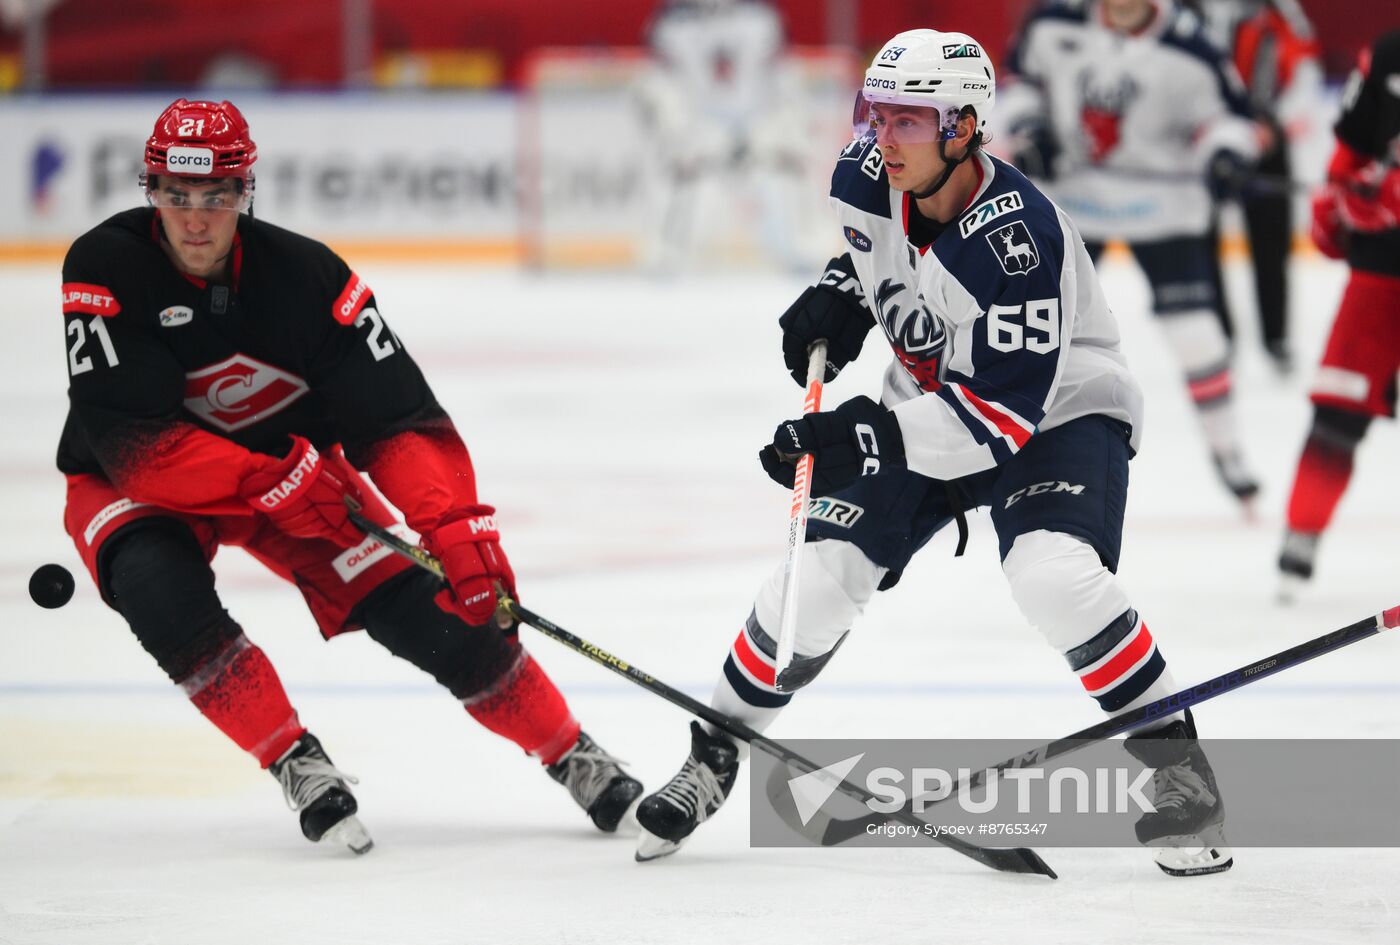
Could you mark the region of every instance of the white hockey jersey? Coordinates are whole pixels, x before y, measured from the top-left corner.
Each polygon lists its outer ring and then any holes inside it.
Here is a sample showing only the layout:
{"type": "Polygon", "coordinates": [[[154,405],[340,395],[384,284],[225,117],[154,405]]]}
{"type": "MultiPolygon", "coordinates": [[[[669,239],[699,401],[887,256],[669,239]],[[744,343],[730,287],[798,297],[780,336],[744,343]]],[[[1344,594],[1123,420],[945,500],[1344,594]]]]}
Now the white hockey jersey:
{"type": "MultiPolygon", "coordinates": [[[[1142,394],[1120,350],[1118,329],[1074,222],[1012,166],[978,151],[972,158],[981,180],[967,208],[926,247],[914,247],[908,239],[909,196],[890,187],[877,143],[868,138],[852,141],[837,160],[830,191],[865,299],[897,357],[886,372],[882,402],[893,410],[901,429],[910,470],[943,481],[990,469],[1012,457],[1036,433],[1093,413],[1115,418],[1131,426],[1133,450],[1138,449],[1142,427],[1142,394]]],[[[838,270],[830,270],[825,279],[848,278],[838,270]]]]}
{"type": "Polygon", "coordinates": [[[1060,149],[1047,190],[1073,218],[1087,239],[1154,240],[1207,232],[1212,202],[1203,179],[1206,162],[1219,149],[1229,149],[1248,161],[1257,160],[1261,148],[1236,69],[1208,39],[1197,15],[1161,0],[1147,25],[1131,36],[1105,26],[1098,0],[1054,0],[1036,11],[1026,23],[1008,59],[995,118],[1000,127],[1011,128],[1029,115],[1040,114],[1047,120],[1060,149]]]}

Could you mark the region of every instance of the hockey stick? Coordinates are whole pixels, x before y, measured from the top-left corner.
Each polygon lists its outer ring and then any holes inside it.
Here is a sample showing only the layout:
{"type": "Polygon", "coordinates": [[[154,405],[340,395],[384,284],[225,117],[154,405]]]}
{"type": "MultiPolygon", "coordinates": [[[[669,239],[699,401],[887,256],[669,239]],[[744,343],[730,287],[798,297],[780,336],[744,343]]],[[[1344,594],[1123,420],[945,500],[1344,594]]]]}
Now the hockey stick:
{"type": "MultiPolygon", "coordinates": [[[[954,784],[945,796],[924,798],[924,809],[957,794],[960,789],[978,786],[989,776],[1010,768],[1037,767],[1052,759],[1137,727],[1152,720],[1206,701],[1317,657],[1400,625],[1399,605],[1382,612],[1183,690],[1131,711],[1126,712],[978,771],[962,783],[954,784]]],[[[820,809],[804,825],[785,801],[779,779],[771,778],[767,789],[776,809],[790,828],[823,846],[835,845],[865,834],[867,828],[887,823],[894,815],[874,814],[844,819],[835,817],[820,809]]],[[[914,797],[901,813],[911,813],[914,797]]]]}
{"type": "MultiPolygon", "coordinates": [[[[749,727],[659,680],[635,666],[578,637],[503,595],[500,606],[517,620],[705,721],[734,738],[742,740],[790,766],[806,772],[817,771],[822,767],[749,727]]],[[[1034,851],[1027,848],[987,848],[939,833],[938,842],[990,868],[1001,871],[1039,874],[1057,878],[1056,874],[1034,851]]],[[[370,521],[352,509],[349,518],[357,528],[441,579],[445,576],[441,562],[428,552],[370,521]]],[[[843,779],[836,789],[861,801],[873,800],[876,795],[843,779]]],[[[908,812],[889,816],[915,826],[922,831],[926,821],[908,812]]]]}
{"type": "MultiPolygon", "coordinates": [[[[809,453],[800,457],[796,464],[783,573],[784,577],[780,622],[775,656],[775,688],[780,692],[793,691],[784,686],[794,655],[797,617],[797,600],[801,568],[806,544],[805,539],[814,457],[809,453]]],[[[808,351],[808,367],[803,412],[804,416],[820,410],[826,360],[827,342],[822,338],[812,344],[808,351]]]]}
{"type": "MultiPolygon", "coordinates": [[[[1124,168],[1093,165],[1082,165],[1056,174],[1056,179],[1065,179],[1081,172],[1090,172],[1113,178],[1123,178],[1141,182],[1162,183],[1198,184],[1208,186],[1209,175],[1204,171],[1199,173],[1160,171],[1141,168],[1124,168]]],[[[1280,194],[1309,193],[1323,183],[1299,180],[1279,175],[1246,171],[1228,176],[1228,182],[1242,192],[1252,192],[1258,194],[1280,194]]]]}

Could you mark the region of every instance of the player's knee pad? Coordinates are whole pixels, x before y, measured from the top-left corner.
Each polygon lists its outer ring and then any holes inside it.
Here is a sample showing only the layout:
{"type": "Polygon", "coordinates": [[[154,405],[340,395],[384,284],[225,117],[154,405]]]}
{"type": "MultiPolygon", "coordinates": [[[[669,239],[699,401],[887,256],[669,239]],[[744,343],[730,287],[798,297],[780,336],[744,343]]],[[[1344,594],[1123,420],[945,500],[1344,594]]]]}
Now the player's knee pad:
{"type": "Polygon", "coordinates": [[[378,587],[358,608],[355,615],[372,638],[394,654],[430,674],[460,700],[470,705],[496,689],[515,669],[525,654],[516,637],[491,623],[481,627],[468,627],[460,618],[439,608],[434,599],[441,586],[435,576],[416,570],[401,573],[378,587]]]}
{"type": "Polygon", "coordinates": [[[1364,436],[1372,419],[1370,415],[1319,404],[1315,409],[1314,419],[1308,435],[1308,444],[1332,452],[1352,454],[1364,436]]]}
{"type": "Polygon", "coordinates": [[[1101,562],[1098,554],[1089,544],[1066,533],[1038,530],[1017,537],[1003,562],[1003,569],[1018,607],[1029,622],[1040,630],[1050,644],[1062,653],[1067,652],[1107,626],[1131,607],[1114,576],[1101,562]]]}
{"type": "MultiPolygon", "coordinates": [[[[795,654],[812,658],[832,651],[872,597],[887,569],[876,565],[854,544],[840,540],[828,539],[806,544],[797,597],[798,620],[794,646],[795,654]]],[[[759,590],[755,602],[754,613],[759,626],[775,636],[781,623],[783,584],[783,570],[780,565],[759,590]]]]}
{"type": "Polygon", "coordinates": [[[1182,368],[1192,381],[1207,379],[1228,367],[1229,341],[1214,312],[1203,308],[1163,316],[1160,320],[1165,337],[1182,368]]]}
{"type": "Polygon", "coordinates": [[[205,673],[212,664],[234,654],[229,650],[242,640],[242,630],[222,606],[214,586],[214,577],[198,541],[188,527],[173,519],[149,518],[136,521],[111,537],[103,549],[100,570],[108,598],[127,621],[136,637],[172,680],[185,685],[193,675],[205,673]]]}

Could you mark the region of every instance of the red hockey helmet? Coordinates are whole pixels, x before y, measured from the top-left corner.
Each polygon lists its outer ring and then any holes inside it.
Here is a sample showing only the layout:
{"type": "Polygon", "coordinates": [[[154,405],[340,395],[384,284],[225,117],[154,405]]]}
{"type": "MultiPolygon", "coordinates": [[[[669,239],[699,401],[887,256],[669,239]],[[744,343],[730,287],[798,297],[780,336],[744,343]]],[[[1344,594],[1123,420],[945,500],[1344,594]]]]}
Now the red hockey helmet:
{"type": "Polygon", "coordinates": [[[231,102],[189,101],[182,97],[166,108],[156,120],[153,132],[145,144],[145,175],[167,174],[184,177],[233,177],[252,180],[251,168],[257,157],[256,145],[251,138],[247,121],[231,102]]]}

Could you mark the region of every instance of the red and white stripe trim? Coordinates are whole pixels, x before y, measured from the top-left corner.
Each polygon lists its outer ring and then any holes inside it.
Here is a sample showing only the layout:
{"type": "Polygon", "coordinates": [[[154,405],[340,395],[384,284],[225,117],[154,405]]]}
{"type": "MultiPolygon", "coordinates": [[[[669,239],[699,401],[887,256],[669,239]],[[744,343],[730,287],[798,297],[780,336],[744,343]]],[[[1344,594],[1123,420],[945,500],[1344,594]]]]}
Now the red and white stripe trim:
{"type": "Polygon", "coordinates": [[[776,665],[774,660],[754,647],[745,630],[741,629],[732,647],[732,654],[738,667],[744,676],[756,686],[776,693],[776,665]]]}
{"type": "Polygon", "coordinates": [[[1188,382],[1189,391],[1193,401],[1198,402],[1213,400],[1229,394],[1232,386],[1231,373],[1228,368],[1208,377],[1188,382]]]}
{"type": "Polygon", "coordinates": [[[1133,630],[1116,646],[1097,661],[1077,671],[1081,683],[1090,696],[1098,697],[1128,679],[1137,670],[1147,663],[1156,651],[1155,641],[1144,623],[1140,618],[1133,630]]]}
{"type": "Polygon", "coordinates": [[[983,400],[962,384],[948,382],[947,387],[976,419],[980,420],[992,434],[1005,440],[1014,452],[1023,447],[1035,431],[1034,426],[1002,404],[983,400]]]}

